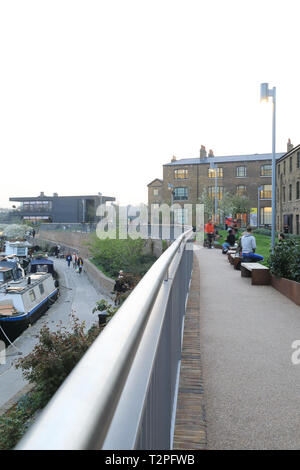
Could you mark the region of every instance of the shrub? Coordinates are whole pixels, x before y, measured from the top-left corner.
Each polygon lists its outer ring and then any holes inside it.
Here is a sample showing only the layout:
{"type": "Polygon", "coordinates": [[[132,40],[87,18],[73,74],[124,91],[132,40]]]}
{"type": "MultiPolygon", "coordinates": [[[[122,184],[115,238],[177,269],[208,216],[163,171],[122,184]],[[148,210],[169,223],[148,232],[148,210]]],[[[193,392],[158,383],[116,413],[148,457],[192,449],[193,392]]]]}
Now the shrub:
{"type": "Polygon", "coordinates": [[[29,382],[35,384],[36,397],[38,397],[38,407],[43,408],[47,403],[78,362],[101,331],[99,327],[95,326],[86,333],[84,330],[85,326],[84,322],[80,323],[78,319],[72,316],[72,328],[69,332],[62,324],[56,332],[51,332],[47,326],[43,326],[39,335],[39,342],[35,347],[31,353],[24,358],[19,360],[15,367],[21,368],[24,376],[29,382]]]}
{"type": "Polygon", "coordinates": [[[274,249],[274,253],[270,255],[268,262],[271,273],[278,277],[283,277],[287,279],[296,281],[300,283],[300,246],[298,242],[293,239],[287,239],[275,245],[274,249]]]}
{"type": "Polygon", "coordinates": [[[116,277],[121,270],[143,276],[156,260],[155,256],[144,254],[145,240],[140,238],[135,240],[130,238],[122,239],[113,239],[109,238],[103,239],[99,239],[96,235],[92,235],[91,240],[90,247],[93,259],[96,265],[100,267],[111,277],[116,277]]]}

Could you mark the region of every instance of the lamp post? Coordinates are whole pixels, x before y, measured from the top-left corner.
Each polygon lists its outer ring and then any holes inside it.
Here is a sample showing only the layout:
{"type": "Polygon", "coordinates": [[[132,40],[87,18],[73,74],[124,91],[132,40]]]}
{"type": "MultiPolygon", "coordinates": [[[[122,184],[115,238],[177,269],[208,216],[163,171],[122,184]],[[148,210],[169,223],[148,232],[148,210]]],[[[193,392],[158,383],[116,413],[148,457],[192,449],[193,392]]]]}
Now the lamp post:
{"type": "Polygon", "coordinates": [[[264,190],[263,189],[263,186],[259,186],[258,188],[258,192],[257,209],[257,226],[259,229],[260,223],[260,191],[264,190]]]}
{"type": "Polygon", "coordinates": [[[261,83],[261,101],[266,101],[267,103],[269,97],[273,97],[272,102],[273,106],[272,107],[272,221],[271,242],[272,252],[274,251],[275,241],[276,217],[276,162],[275,158],[276,124],[276,86],[271,89],[269,88],[268,83],[261,83]]]}
{"type": "Polygon", "coordinates": [[[173,204],[174,189],[174,185],[170,183],[168,183],[168,190],[170,191],[171,195],[171,211],[170,218],[171,226],[174,225],[174,221],[173,204]]]}
{"type": "Polygon", "coordinates": [[[210,167],[209,169],[212,173],[214,170],[215,176],[215,211],[214,209],[215,215],[215,223],[217,223],[217,213],[218,207],[217,190],[217,171],[218,167],[217,166],[214,162],[210,162],[210,167]]]}

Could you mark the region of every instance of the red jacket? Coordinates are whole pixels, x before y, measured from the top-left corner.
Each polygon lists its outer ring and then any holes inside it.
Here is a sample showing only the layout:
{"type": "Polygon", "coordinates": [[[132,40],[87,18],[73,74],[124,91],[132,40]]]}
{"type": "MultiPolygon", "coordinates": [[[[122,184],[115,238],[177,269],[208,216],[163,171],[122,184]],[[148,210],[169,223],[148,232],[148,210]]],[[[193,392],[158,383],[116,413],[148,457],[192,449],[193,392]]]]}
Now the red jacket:
{"type": "Polygon", "coordinates": [[[206,223],[208,224],[205,224],[205,233],[210,234],[214,233],[214,225],[210,223],[206,223]]]}

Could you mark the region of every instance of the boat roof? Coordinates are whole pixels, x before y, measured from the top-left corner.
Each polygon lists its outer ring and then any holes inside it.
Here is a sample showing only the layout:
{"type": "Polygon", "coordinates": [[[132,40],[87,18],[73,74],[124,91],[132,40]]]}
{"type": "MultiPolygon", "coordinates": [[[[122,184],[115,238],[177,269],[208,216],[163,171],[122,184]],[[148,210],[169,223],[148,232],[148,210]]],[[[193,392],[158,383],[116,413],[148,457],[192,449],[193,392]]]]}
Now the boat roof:
{"type": "Polygon", "coordinates": [[[18,294],[23,293],[31,289],[49,277],[53,276],[49,273],[44,273],[36,273],[16,281],[10,281],[0,286],[0,294],[18,294]],[[28,277],[32,278],[31,279],[31,283],[28,285],[28,277]]]}
{"type": "Polygon", "coordinates": [[[5,272],[10,271],[14,268],[8,267],[0,266],[0,272],[5,272]]]}
{"type": "Polygon", "coordinates": [[[47,258],[36,258],[31,261],[31,265],[37,265],[42,264],[49,265],[53,265],[53,261],[47,258]]]}

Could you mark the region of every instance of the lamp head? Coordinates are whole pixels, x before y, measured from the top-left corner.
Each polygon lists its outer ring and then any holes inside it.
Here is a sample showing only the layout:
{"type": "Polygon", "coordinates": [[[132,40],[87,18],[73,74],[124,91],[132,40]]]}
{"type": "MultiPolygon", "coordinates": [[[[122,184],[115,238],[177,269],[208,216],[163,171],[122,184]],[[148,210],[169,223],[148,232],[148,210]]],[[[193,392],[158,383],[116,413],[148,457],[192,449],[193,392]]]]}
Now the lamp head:
{"type": "Polygon", "coordinates": [[[268,102],[269,92],[268,83],[262,83],[261,86],[261,90],[260,101],[263,102],[268,102]]]}

